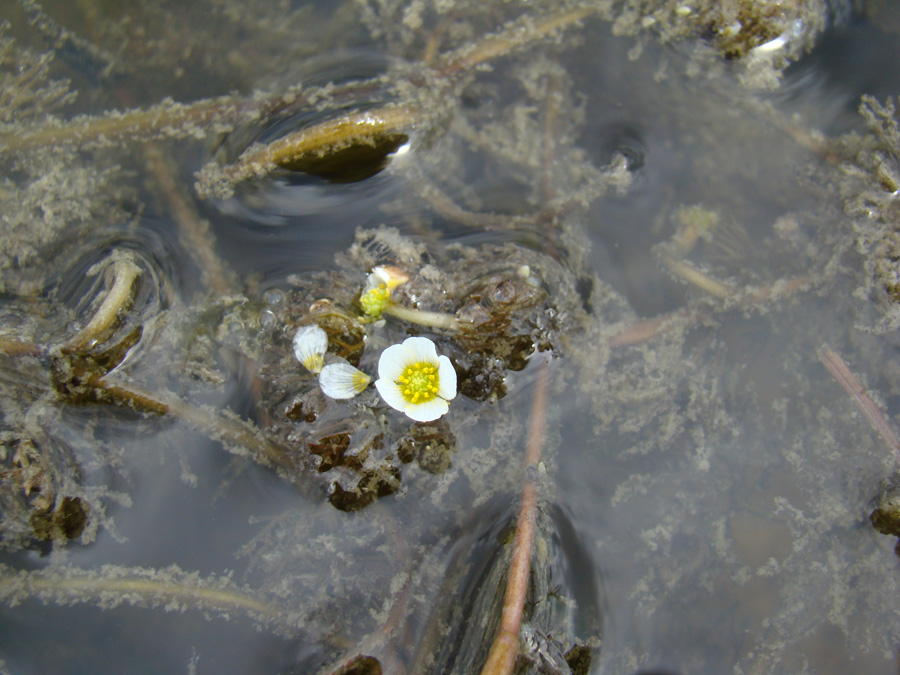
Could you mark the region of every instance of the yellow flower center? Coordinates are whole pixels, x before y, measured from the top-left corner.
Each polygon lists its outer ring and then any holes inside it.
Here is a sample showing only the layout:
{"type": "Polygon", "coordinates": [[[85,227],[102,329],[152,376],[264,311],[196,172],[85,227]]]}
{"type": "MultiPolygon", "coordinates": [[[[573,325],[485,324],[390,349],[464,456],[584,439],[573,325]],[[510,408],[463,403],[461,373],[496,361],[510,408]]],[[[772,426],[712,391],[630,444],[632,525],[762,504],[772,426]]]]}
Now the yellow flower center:
{"type": "Polygon", "coordinates": [[[419,404],[428,402],[436,398],[439,388],[438,367],[430,362],[417,362],[406,366],[403,372],[397,381],[404,399],[411,404],[419,404]]]}

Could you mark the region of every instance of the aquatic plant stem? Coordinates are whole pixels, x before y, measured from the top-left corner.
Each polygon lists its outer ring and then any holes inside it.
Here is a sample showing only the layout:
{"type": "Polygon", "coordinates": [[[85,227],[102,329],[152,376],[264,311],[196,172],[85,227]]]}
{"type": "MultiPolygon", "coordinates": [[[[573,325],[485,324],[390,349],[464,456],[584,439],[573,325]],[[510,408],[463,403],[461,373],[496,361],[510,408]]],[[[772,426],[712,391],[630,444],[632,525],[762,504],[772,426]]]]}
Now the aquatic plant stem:
{"type": "Polygon", "coordinates": [[[0,599],[15,605],[28,598],[36,598],[46,602],[50,600],[64,604],[75,602],[94,602],[107,606],[143,604],[150,607],[159,605],[182,611],[190,607],[206,611],[213,610],[228,618],[231,612],[238,611],[264,623],[279,627],[286,633],[294,632],[287,612],[279,607],[256,597],[242,589],[227,587],[231,583],[226,577],[205,580],[174,567],[162,570],[105,566],[98,570],[71,569],[14,572],[0,565],[0,599]]]}
{"type": "Polygon", "coordinates": [[[45,124],[35,128],[0,134],[0,151],[19,152],[63,144],[70,144],[85,147],[109,145],[118,140],[141,138],[148,140],[154,136],[175,138],[202,135],[204,129],[226,123],[229,118],[241,118],[240,114],[235,115],[236,102],[233,96],[226,96],[212,99],[207,99],[188,104],[177,104],[169,100],[146,109],[125,112],[111,111],[99,116],[80,116],[64,122],[58,122],[58,126],[45,124]]]}
{"type": "Polygon", "coordinates": [[[390,302],[382,309],[383,313],[408,322],[429,327],[455,331],[459,330],[459,321],[454,315],[436,312],[425,311],[409,308],[390,302]]]}
{"type": "Polygon", "coordinates": [[[889,423],[847,365],[838,354],[826,346],[824,346],[818,350],[818,356],[831,375],[851,397],[856,405],[882,439],[887,446],[895,455],[895,459],[900,463],[900,441],[889,423]]]}
{"type": "MultiPolygon", "coordinates": [[[[291,108],[299,107],[305,99],[295,89],[283,95],[240,100],[227,96],[185,104],[166,101],[147,109],[122,113],[114,111],[98,117],[81,117],[65,122],[52,121],[38,127],[0,134],[0,151],[19,152],[66,143],[81,147],[109,145],[119,140],[151,140],[161,138],[203,137],[211,133],[224,133],[243,121],[248,122],[291,108]]],[[[213,163],[207,164],[198,174],[197,188],[199,195],[225,198],[231,195],[235,184],[248,179],[268,175],[277,167],[304,157],[324,156],[353,144],[374,144],[379,137],[412,129],[421,121],[421,111],[415,104],[399,104],[342,116],[299,131],[262,146],[251,146],[233,164],[223,167],[213,163]]],[[[593,8],[582,7],[553,13],[540,18],[514,21],[497,33],[439,59],[428,71],[432,76],[411,78],[416,87],[434,79],[447,79],[567,27],[595,12],[593,8]]]]}
{"type": "Polygon", "coordinates": [[[41,348],[37,345],[31,343],[9,338],[0,337],[0,354],[13,357],[26,356],[40,356],[42,352],[41,348]]]}
{"type": "Polygon", "coordinates": [[[126,253],[116,259],[113,269],[113,282],[103,301],[87,325],[72,338],[63,348],[63,353],[75,353],[83,351],[106,338],[117,322],[121,320],[122,313],[127,310],[134,297],[134,286],[141,274],[140,268],[131,260],[130,255],[126,253]]]}
{"type": "Polygon", "coordinates": [[[337,661],[340,665],[332,666],[329,675],[347,675],[355,673],[369,673],[380,672],[364,669],[367,659],[370,665],[376,663],[382,668],[381,672],[399,675],[405,675],[408,671],[403,661],[398,655],[401,650],[402,632],[401,625],[411,598],[416,576],[414,572],[421,560],[411,560],[409,546],[401,526],[392,513],[379,501],[371,507],[373,511],[380,511],[374,518],[384,518],[387,522],[387,532],[391,547],[397,554],[399,566],[406,570],[405,579],[393,603],[387,619],[380,627],[354,646],[351,659],[346,653],[337,661]],[[354,666],[360,667],[359,671],[353,670],[354,666]]]}
{"type": "MultiPolygon", "coordinates": [[[[186,138],[197,139],[226,133],[236,126],[309,106],[312,100],[300,93],[298,85],[276,94],[256,94],[241,99],[230,95],[184,103],[178,103],[167,99],[156,105],[143,109],[121,111],[113,110],[94,116],[78,116],[68,120],[51,119],[26,128],[0,133],[0,152],[24,152],[59,145],[69,145],[80,148],[105,147],[125,141],[143,141],[186,138]]],[[[374,85],[370,80],[333,88],[332,99],[340,100],[366,94],[374,85]]]]}
{"type": "Polygon", "coordinates": [[[439,76],[447,77],[465,71],[495,58],[508,54],[516,48],[528,44],[575,23],[595,12],[594,8],[581,7],[549,14],[535,20],[513,22],[494,35],[490,35],[473,45],[451,53],[439,59],[434,65],[434,69],[439,76]]]}
{"type": "Polygon", "coordinates": [[[291,474],[295,469],[286,450],[264,438],[259,431],[240,419],[228,419],[219,413],[189,404],[175,396],[153,392],[127,382],[117,381],[107,377],[96,376],[89,379],[86,384],[101,390],[116,402],[140,411],[172,416],[190,424],[212,439],[223,443],[225,447],[236,454],[248,454],[261,464],[278,467],[291,474]]]}
{"type": "Polygon", "coordinates": [[[554,76],[545,78],[544,111],[543,158],[541,169],[541,198],[544,209],[555,196],[555,190],[553,186],[553,168],[557,153],[557,146],[554,128],[560,112],[559,97],[559,84],[554,76]]]}
{"type": "Polygon", "coordinates": [[[728,298],[733,292],[730,288],[701,271],[695,267],[685,262],[667,254],[661,256],[662,263],[674,274],[704,291],[721,300],[728,298]]]}
{"type": "Polygon", "coordinates": [[[419,115],[419,108],[409,105],[385,106],[376,110],[350,114],[289,134],[266,145],[255,145],[246,150],[234,163],[224,167],[208,163],[198,175],[197,189],[201,196],[229,197],[235,184],[256,177],[266,176],[278,167],[306,157],[323,156],[354,144],[375,144],[376,139],[385,135],[414,127],[419,115]]]}
{"type": "Polygon", "coordinates": [[[545,360],[539,366],[532,405],[527,441],[524,482],[500,624],[486,661],[480,675],[508,675],[513,672],[519,647],[519,635],[528,587],[537,512],[537,474],[545,435],[547,390],[549,385],[549,366],[545,360]]]}
{"type": "Polygon", "coordinates": [[[210,223],[201,217],[197,210],[180,189],[175,179],[175,172],[158,144],[147,143],[144,147],[145,160],[171,210],[186,248],[200,269],[205,283],[216,295],[224,295],[237,284],[230,283],[229,272],[215,251],[215,240],[210,223]]]}
{"type": "Polygon", "coordinates": [[[614,334],[608,339],[608,346],[612,349],[644,343],[666,332],[670,327],[694,322],[701,313],[697,310],[688,310],[683,308],[679,310],[636,322],[614,334]]]}
{"type": "MultiPolygon", "coordinates": [[[[107,338],[133,300],[135,283],[139,280],[141,270],[132,261],[130,255],[114,252],[113,280],[105,298],[86,326],[68,341],[59,351],[55,371],[57,389],[64,399],[79,401],[88,392],[92,394],[88,399],[129,407],[140,412],[161,415],[170,415],[189,423],[213,439],[234,446],[232,451],[247,452],[262,464],[273,465],[287,471],[294,469],[286,451],[270,442],[242,420],[226,418],[220,414],[191,405],[174,396],[152,392],[129,382],[111,378],[104,372],[96,371],[80,359],[88,349],[107,338]]],[[[30,344],[0,339],[0,353],[19,356],[44,354],[46,350],[30,344]]]]}
{"type": "Polygon", "coordinates": [[[797,145],[817,155],[824,161],[833,165],[838,165],[841,161],[840,155],[829,147],[827,139],[813,130],[801,127],[795,120],[790,118],[780,111],[776,110],[771,101],[764,101],[750,97],[737,99],[738,104],[759,117],[795,141],[797,145]]]}
{"type": "Polygon", "coordinates": [[[462,208],[425,176],[420,176],[417,181],[416,185],[420,195],[425,199],[433,210],[448,219],[466,226],[498,231],[524,231],[534,227],[538,219],[538,215],[530,216],[483,213],[468,211],[462,208]]]}
{"type": "MultiPolygon", "coordinates": [[[[690,326],[711,314],[710,309],[694,307],[681,309],[655,317],[639,321],[623,329],[609,338],[608,342],[609,348],[617,348],[646,342],[674,327],[690,326]]],[[[728,307],[761,305],[771,300],[777,300],[811,288],[815,279],[807,274],[790,279],[782,279],[761,288],[752,288],[730,294],[724,298],[728,307]]]]}
{"type": "MultiPolygon", "coordinates": [[[[96,594],[110,592],[124,595],[134,593],[147,597],[152,597],[169,601],[178,599],[203,601],[219,608],[235,608],[246,609],[270,615],[272,610],[265,603],[243,593],[222,589],[198,588],[162,583],[139,578],[98,579],[90,578],[68,578],[64,579],[42,578],[33,578],[27,583],[35,594],[47,589],[52,589],[57,591],[96,594]]],[[[8,581],[0,576],[0,585],[8,581]]]]}

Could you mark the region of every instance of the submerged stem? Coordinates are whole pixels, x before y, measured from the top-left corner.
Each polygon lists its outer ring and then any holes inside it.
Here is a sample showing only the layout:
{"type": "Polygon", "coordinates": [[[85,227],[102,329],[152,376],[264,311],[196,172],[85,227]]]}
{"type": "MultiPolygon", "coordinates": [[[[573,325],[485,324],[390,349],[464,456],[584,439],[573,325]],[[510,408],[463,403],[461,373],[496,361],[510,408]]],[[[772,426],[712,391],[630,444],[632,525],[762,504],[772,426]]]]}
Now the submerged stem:
{"type": "Polygon", "coordinates": [[[417,182],[420,195],[426,200],[431,208],[442,216],[468,227],[475,227],[487,230],[508,231],[522,230],[534,226],[538,219],[539,214],[529,216],[474,212],[465,210],[457,204],[444,192],[426,178],[421,176],[417,182]]]}
{"type": "MultiPolygon", "coordinates": [[[[31,127],[0,133],[0,152],[23,152],[51,146],[70,144],[81,148],[110,146],[125,141],[189,138],[196,139],[226,133],[236,126],[308,106],[311,100],[300,93],[299,85],[277,94],[255,94],[244,99],[229,95],[186,103],[180,103],[167,99],[149,108],[124,111],[112,110],[95,116],[85,115],[66,120],[49,119],[31,127]]],[[[370,81],[333,88],[332,97],[338,99],[364,93],[373,86],[370,81]]]]}
{"type": "MultiPolygon", "coordinates": [[[[112,111],[97,117],[85,116],[66,121],[51,120],[37,127],[0,134],[0,151],[19,152],[66,143],[84,147],[105,146],[125,140],[150,140],[162,138],[201,138],[212,133],[222,134],[240,123],[258,119],[304,104],[306,97],[299,97],[296,90],[289,90],[286,94],[242,100],[227,96],[182,105],[168,100],[147,109],[124,112],[112,111]]],[[[277,167],[307,157],[324,156],[354,144],[374,144],[379,137],[411,129],[422,120],[421,110],[413,104],[387,105],[374,110],[348,114],[293,133],[263,146],[251,146],[231,165],[223,167],[210,163],[198,173],[197,189],[201,196],[229,197],[235,184],[250,178],[268,175],[277,167]]],[[[429,71],[439,79],[447,79],[574,24],[594,12],[593,8],[581,7],[559,11],[536,19],[523,19],[509,23],[501,31],[439,59],[429,71]]],[[[424,86],[424,82],[434,78],[416,78],[416,86],[424,86]]]]}
{"type": "Polygon", "coordinates": [[[229,271],[216,252],[214,235],[209,221],[201,217],[193,203],[184,195],[175,178],[176,169],[169,166],[169,162],[158,144],[147,143],[144,147],[144,154],[147,164],[170,208],[186,248],[201,270],[207,286],[217,295],[225,295],[232,286],[229,277],[229,271]]]}
{"type": "Polygon", "coordinates": [[[519,634],[529,583],[531,559],[537,512],[537,489],[536,478],[544,441],[546,408],[549,373],[549,365],[543,361],[539,368],[532,406],[528,435],[522,498],[517,524],[500,625],[491,647],[487,660],[481,671],[481,675],[510,675],[514,669],[519,646],[519,634]]]}
{"type": "Polygon", "coordinates": [[[141,411],[163,415],[168,414],[193,426],[210,438],[224,444],[226,448],[237,454],[248,454],[261,464],[278,467],[290,474],[294,467],[286,450],[270,441],[248,423],[238,418],[230,419],[215,411],[192,405],[173,395],[153,392],[127,382],[117,381],[107,377],[93,377],[86,383],[101,390],[115,402],[141,411]]]}
{"type": "Polygon", "coordinates": [[[233,164],[223,167],[210,163],[199,172],[197,188],[202,197],[213,195],[224,198],[230,195],[235,184],[251,178],[266,176],[278,167],[288,164],[309,156],[323,156],[354,144],[367,144],[374,145],[377,138],[414,127],[420,113],[417,107],[408,105],[382,107],[376,110],[350,114],[299,130],[265,145],[255,145],[248,148],[233,164]]]}
{"type": "Polygon", "coordinates": [[[455,331],[459,330],[459,320],[453,315],[444,313],[423,311],[388,302],[382,312],[388,314],[405,321],[429,327],[455,331]]]}
{"type": "Polygon", "coordinates": [[[165,136],[170,138],[199,137],[213,130],[216,124],[227,124],[230,119],[240,118],[241,114],[235,114],[236,102],[232,95],[185,104],[178,104],[169,100],[149,108],[124,112],[110,111],[99,116],[80,116],[67,121],[58,121],[56,126],[45,123],[38,127],[0,134],[0,151],[19,152],[63,144],[74,144],[81,147],[104,146],[128,139],[141,138],[148,140],[153,137],[165,136]]]}
{"type": "Polygon", "coordinates": [[[568,27],[595,12],[593,8],[583,7],[556,12],[535,20],[515,21],[497,33],[486,37],[473,45],[451,53],[439,60],[434,66],[434,70],[440,75],[445,77],[469,70],[487,61],[507,54],[516,48],[542,38],[558,30],[568,27]]]}
{"type": "Polygon", "coordinates": [[[62,349],[67,353],[76,353],[84,350],[105,339],[114,326],[121,318],[122,312],[127,310],[134,297],[134,285],[141,273],[140,269],[131,259],[130,255],[126,253],[118,256],[114,263],[113,274],[113,282],[104,300],[87,325],[68,342],[62,349]]]}
{"type": "Polygon", "coordinates": [[[181,611],[191,608],[203,611],[216,611],[227,619],[231,612],[238,611],[266,624],[280,628],[285,634],[294,632],[287,612],[279,607],[256,597],[246,590],[233,587],[228,577],[204,579],[195,574],[186,573],[176,567],[160,570],[106,566],[97,571],[72,568],[57,570],[15,572],[0,565],[0,598],[13,605],[32,598],[64,604],[80,602],[96,602],[106,609],[123,604],[136,604],[152,607],[160,605],[181,611]]]}
{"type": "Polygon", "coordinates": [[[681,260],[664,253],[661,257],[663,264],[674,274],[704,291],[721,300],[725,300],[734,293],[728,286],[704,273],[695,267],[681,260]]]}
{"type": "Polygon", "coordinates": [[[900,441],[889,423],[870,396],[865,391],[862,385],[841,357],[831,349],[823,346],[818,353],[819,358],[831,375],[853,399],[856,405],[866,418],[872,427],[879,435],[890,450],[895,454],[895,458],[900,462],[900,441]]]}
{"type": "MultiPolygon", "coordinates": [[[[686,307],[669,313],[639,321],[623,329],[609,338],[608,343],[610,348],[617,348],[642,343],[654,338],[672,328],[681,328],[695,324],[703,318],[710,315],[709,308],[686,307]]],[[[811,288],[815,280],[806,274],[795,278],[782,279],[761,288],[753,288],[731,294],[726,294],[723,300],[727,300],[730,307],[749,307],[763,305],[768,302],[791,296],[811,288]]],[[[701,274],[700,284],[705,284],[707,279],[716,287],[717,282],[701,274]]]]}
{"type": "Polygon", "coordinates": [[[5,337],[0,337],[0,354],[13,357],[26,356],[40,356],[42,352],[41,348],[36,344],[5,337]]]}

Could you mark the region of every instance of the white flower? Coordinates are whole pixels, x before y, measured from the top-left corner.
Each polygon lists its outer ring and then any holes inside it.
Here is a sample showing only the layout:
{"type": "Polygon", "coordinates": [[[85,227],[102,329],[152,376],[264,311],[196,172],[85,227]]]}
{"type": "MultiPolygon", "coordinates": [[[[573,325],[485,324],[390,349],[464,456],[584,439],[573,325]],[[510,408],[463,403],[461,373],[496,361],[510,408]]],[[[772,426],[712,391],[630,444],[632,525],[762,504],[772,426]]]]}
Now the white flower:
{"type": "Polygon", "coordinates": [[[293,339],[293,347],[296,358],[303,364],[306,369],[315,374],[322,370],[324,363],[324,357],[328,344],[328,338],[326,332],[316,324],[310,324],[299,328],[293,339]]]}
{"type": "Polygon", "coordinates": [[[432,421],[444,415],[449,409],[448,402],[456,396],[457,379],[455,371],[447,356],[438,356],[433,341],[423,337],[409,337],[401,344],[391,346],[384,350],[379,360],[378,369],[379,378],[375,383],[377,390],[387,404],[417,421],[424,422],[432,421]]]}
{"type": "Polygon", "coordinates": [[[370,376],[345,362],[325,365],[319,376],[319,386],[326,395],[335,399],[349,399],[364,391],[371,381],[370,376]]]}

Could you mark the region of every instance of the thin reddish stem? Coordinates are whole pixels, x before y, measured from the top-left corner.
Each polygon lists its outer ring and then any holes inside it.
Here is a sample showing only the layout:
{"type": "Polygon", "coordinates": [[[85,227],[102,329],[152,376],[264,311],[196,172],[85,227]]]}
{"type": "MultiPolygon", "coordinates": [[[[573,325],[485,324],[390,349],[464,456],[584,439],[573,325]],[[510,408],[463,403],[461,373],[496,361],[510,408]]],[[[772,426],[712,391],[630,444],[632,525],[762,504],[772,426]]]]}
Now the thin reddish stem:
{"type": "Polygon", "coordinates": [[[894,432],[889,423],[847,365],[836,352],[827,347],[819,349],[819,357],[832,376],[852,398],[857,406],[888,447],[895,453],[895,457],[900,461],[900,441],[894,432]]]}
{"type": "Polygon", "coordinates": [[[536,477],[544,440],[546,424],[546,405],[549,375],[549,366],[545,362],[540,365],[533,400],[527,442],[524,483],[503,607],[500,626],[480,675],[507,675],[512,673],[518,652],[519,641],[518,637],[527,595],[537,510],[537,492],[536,477]]]}

